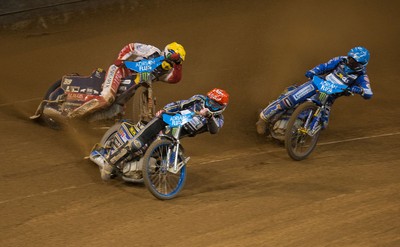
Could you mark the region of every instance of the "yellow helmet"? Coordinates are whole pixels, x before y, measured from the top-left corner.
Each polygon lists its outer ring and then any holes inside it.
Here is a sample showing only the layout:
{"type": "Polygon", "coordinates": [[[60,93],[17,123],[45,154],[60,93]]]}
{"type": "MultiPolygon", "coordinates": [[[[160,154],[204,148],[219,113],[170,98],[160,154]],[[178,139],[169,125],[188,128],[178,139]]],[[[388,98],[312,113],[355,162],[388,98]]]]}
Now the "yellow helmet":
{"type": "Polygon", "coordinates": [[[183,61],[185,60],[186,52],[184,48],[181,44],[178,44],[177,42],[173,42],[167,45],[166,46],[164,50],[164,55],[165,57],[169,57],[169,55],[175,53],[179,54],[181,58],[183,61]]]}

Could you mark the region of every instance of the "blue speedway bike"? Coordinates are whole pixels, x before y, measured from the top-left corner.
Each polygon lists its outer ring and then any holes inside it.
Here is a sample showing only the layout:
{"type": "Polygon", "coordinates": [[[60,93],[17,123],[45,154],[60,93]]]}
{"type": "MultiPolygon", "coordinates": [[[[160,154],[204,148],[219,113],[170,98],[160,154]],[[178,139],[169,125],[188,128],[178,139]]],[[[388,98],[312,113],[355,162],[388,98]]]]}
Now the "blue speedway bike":
{"type": "Polygon", "coordinates": [[[330,111],[330,107],[329,102],[333,102],[334,99],[343,95],[351,95],[349,87],[337,79],[332,74],[328,74],[324,79],[320,77],[316,76],[313,77],[312,82],[317,89],[317,94],[298,105],[291,115],[287,123],[285,134],[285,147],[290,157],[295,160],[302,160],[308,157],[317,145],[319,136],[324,128],[323,125],[323,119],[326,113],[330,111]]]}
{"type": "Polygon", "coordinates": [[[271,121],[269,128],[272,138],[282,141],[284,141],[288,155],[293,159],[299,161],[308,157],[312,152],[316,146],[321,132],[324,129],[322,120],[325,116],[326,112],[330,110],[330,103],[336,98],[345,95],[352,95],[349,87],[337,79],[332,74],[328,74],[325,78],[314,76],[312,80],[313,85],[317,88],[317,94],[309,98],[304,102],[299,104],[293,108],[281,114],[271,121]]]}
{"type": "MultiPolygon", "coordinates": [[[[186,110],[175,113],[162,113],[162,119],[167,125],[165,129],[146,147],[144,153],[132,155],[114,164],[116,168],[116,175],[121,176],[123,180],[130,182],[143,182],[152,195],[161,200],[167,200],[176,197],[182,189],[186,180],[186,165],[190,158],[184,156],[184,151],[180,141],[182,134],[181,130],[183,125],[191,120],[196,113],[186,110]]],[[[135,124],[127,120],[123,120],[110,128],[104,135],[99,144],[96,144],[93,150],[98,149],[99,146],[105,150],[105,157],[108,158],[122,145],[133,138],[137,134],[143,126],[140,122],[135,124]]]]}

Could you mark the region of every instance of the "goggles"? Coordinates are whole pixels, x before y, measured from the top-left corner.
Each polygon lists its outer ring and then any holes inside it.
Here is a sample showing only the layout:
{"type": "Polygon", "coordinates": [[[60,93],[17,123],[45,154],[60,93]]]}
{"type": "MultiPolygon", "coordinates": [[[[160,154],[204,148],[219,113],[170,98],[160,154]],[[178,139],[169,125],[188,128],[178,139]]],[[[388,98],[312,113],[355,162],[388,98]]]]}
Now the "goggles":
{"type": "Polygon", "coordinates": [[[206,107],[213,111],[218,111],[224,108],[224,106],[213,100],[208,97],[207,96],[205,103],[206,107]]]}
{"type": "Polygon", "coordinates": [[[347,66],[351,69],[355,71],[361,71],[363,69],[364,65],[361,63],[357,62],[354,58],[350,57],[348,57],[346,63],[347,66]]]}

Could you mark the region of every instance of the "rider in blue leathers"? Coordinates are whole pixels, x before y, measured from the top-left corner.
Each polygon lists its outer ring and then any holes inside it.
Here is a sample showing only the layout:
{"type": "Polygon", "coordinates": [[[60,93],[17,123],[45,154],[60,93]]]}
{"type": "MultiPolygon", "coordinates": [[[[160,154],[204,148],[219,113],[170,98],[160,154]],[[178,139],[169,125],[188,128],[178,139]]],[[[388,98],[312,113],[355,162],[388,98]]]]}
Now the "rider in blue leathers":
{"type": "Polygon", "coordinates": [[[229,99],[229,95],[224,89],[215,88],[204,95],[195,95],[188,99],[174,102],[168,104],[161,110],[157,112],[156,117],[144,126],[141,129],[133,138],[125,143],[107,159],[103,154],[104,148],[93,150],[89,158],[100,167],[101,176],[103,180],[109,180],[112,176],[114,169],[114,164],[127,158],[143,154],[146,148],[157,136],[157,134],[165,128],[167,124],[162,120],[162,113],[175,113],[182,110],[187,110],[197,113],[191,121],[183,125],[181,136],[188,136],[192,137],[198,134],[206,132],[213,134],[217,134],[224,123],[224,118],[222,114],[228,105],[229,99]]]}
{"type": "MultiPolygon", "coordinates": [[[[350,86],[351,93],[360,94],[365,99],[370,99],[373,95],[368,76],[366,72],[366,65],[368,64],[370,57],[369,51],[363,47],[359,46],[351,49],[346,56],[339,56],[332,59],[325,63],[321,64],[306,72],[305,76],[310,79],[311,79],[316,75],[322,75],[330,73],[344,84],[350,86]]],[[[265,134],[267,128],[267,124],[276,114],[283,113],[316,94],[316,89],[311,80],[302,85],[289,88],[289,92],[282,95],[276,100],[266,107],[260,114],[258,122],[256,124],[258,134],[265,134]]],[[[327,127],[329,112],[327,112],[323,127],[327,127]]],[[[330,102],[331,105],[334,102],[330,102]]]]}

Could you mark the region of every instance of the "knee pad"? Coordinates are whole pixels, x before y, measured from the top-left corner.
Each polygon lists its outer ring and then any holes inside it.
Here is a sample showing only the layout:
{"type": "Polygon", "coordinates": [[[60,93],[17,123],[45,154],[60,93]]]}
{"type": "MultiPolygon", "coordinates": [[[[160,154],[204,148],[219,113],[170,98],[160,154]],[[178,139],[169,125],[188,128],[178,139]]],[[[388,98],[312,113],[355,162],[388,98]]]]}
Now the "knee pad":
{"type": "Polygon", "coordinates": [[[270,105],[266,108],[260,113],[260,118],[266,121],[270,121],[268,120],[278,112],[281,110],[279,104],[279,102],[276,102],[271,105],[270,105]]]}

